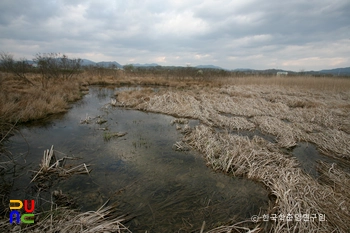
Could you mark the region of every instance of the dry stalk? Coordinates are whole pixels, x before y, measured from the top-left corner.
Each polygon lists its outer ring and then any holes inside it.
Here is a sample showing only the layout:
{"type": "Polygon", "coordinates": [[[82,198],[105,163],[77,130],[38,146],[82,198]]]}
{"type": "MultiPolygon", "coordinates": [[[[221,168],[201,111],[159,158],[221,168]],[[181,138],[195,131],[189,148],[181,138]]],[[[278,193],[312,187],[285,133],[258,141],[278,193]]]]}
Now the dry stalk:
{"type": "Polygon", "coordinates": [[[57,160],[54,154],[53,144],[50,149],[51,150],[46,150],[44,151],[44,155],[42,161],[39,165],[40,166],[40,170],[35,174],[31,181],[32,182],[38,179],[41,180],[45,179],[48,175],[53,174],[57,174],[60,176],[67,176],[75,174],[88,174],[92,171],[88,169],[89,164],[88,166],[84,163],[69,169],[64,167],[63,164],[64,166],[66,160],[74,160],[78,158],[64,156],[63,158],[57,160]]]}
{"type": "MultiPolygon", "coordinates": [[[[291,148],[301,141],[314,143],[319,151],[330,156],[349,159],[350,153],[349,143],[350,139],[349,100],[350,94],[348,90],[336,94],[330,90],[324,91],[291,88],[282,85],[286,80],[297,87],[302,79],[297,81],[276,79],[276,85],[240,85],[219,87],[183,89],[182,90],[172,89],[146,96],[136,102],[133,98],[123,98],[123,105],[148,111],[164,113],[179,117],[199,119],[204,125],[188,131],[184,136],[184,141],[193,148],[203,153],[209,165],[215,169],[238,176],[244,176],[264,183],[276,200],[268,214],[280,214],[286,216],[290,214],[305,214],[326,216],[326,221],[282,221],[270,222],[265,226],[261,225],[260,228],[267,232],[348,232],[350,227],[346,217],[348,209],[347,205],[350,191],[348,187],[343,185],[344,181],[339,180],[335,188],[329,184],[321,184],[301,170],[296,160],[281,153],[281,148],[291,148]],[[230,130],[251,130],[258,127],[264,133],[276,136],[277,144],[270,143],[257,136],[252,139],[227,133],[230,130]],[[226,129],[226,133],[215,132],[214,126],[226,129]],[[345,189],[338,192],[340,186],[345,189]]],[[[316,85],[315,79],[308,79],[310,85],[316,85]]],[[[232,228],[224,228],[228,230],[239,230],[232,228]]],[[[128,96],[135,96],[131,92],[128,96]]],[[[332,178],[334,183],[337,178],[332,178]]]]}
{"type": "Polygon", "coordinates": [[[45,150],[44,153],[42,161],[40,165],[40,166],[44,172],[48,171],[52,163],[52,161],[57,161],[54,155],[53,144],[49,150],[45,150]]]}
{"type": "Polygon", "coordinates": [[[126,232],[130,233],[131,232],[127,227],[122,224],[122,217],[114,217],[112,214],[112,207],[102,207],[96,211],[90,211],[83,213],[79,213],[73,210],[67,208],[59,207],[47,212],[38,213],[37,215],[39,220],[34,224],[13,226],[8,224],[8,220],[0,221],[0,226],[3,230],[7,230],[9,232],[46,232],[50,233],[61,232],[69,232],[76,233],[80,232],[89,233],[93,233],[97,232],[100,233],[111,232],[122,233],[126,232]]]}
{"type": "Polygon", "coordinates": [[[224,171],[239,176],[245,176],[249,178],[263,182],[269,189],[276,198],[275,207],[271,209],[269,214],[275,214],[285,216],[289,214],[307,214],[318,217],[313,221],[294,221],[288,222],[284,221],[270,222],[270,227],[275,232],[293,231],[304,232],[330,232],[336,228],[341,232],[346,232],[350,225],[345,217],[348,213],[348,208],[339,209],[335,208],[341,203],[345,203],[349,197],[348,192],[337,193],[329,186],[321,185],[308,175],[303,172],[298,166],[298,162],[292,158],[288,158],[281,153],[269,150],[268,142],[264,142],[263,138],[255,137],[251,140],[249,138],[225,133],[219,133],[212,131],[209,127],[199,126],[194,129],[190,134],[185,136],[186,141],[193,147],[203,153],[211,166],[215,169],[224,171]],[[325,214],[327,221],[319,221],[319,214],[325,214]],[[337,215],[334,217],[334,208],[337,209],[337,215]]]}
{"type": "Polygon", "coordinates": [[[124,105],[148,111],[164,113],[180,117],[200,119],[204,124],[232,130],[251,130],[258,127],[265,133],[276,136],[280,147],[293,147],[300,141],[308,141],[316,144],[323,153],[334,156],[349,156],[349,144],[350,120],[348,116],[350,112],[346,99],[350,98],[350,92],[345,92],[334,96],[331,92],[303,91],[287,88],[272,86],[228,86],[219,88],[197,88],[181,90],[172,89],[146,95],[148,92],[135,102],[135,97],[143,91],[130,92],[122,98],[124,105]]]}

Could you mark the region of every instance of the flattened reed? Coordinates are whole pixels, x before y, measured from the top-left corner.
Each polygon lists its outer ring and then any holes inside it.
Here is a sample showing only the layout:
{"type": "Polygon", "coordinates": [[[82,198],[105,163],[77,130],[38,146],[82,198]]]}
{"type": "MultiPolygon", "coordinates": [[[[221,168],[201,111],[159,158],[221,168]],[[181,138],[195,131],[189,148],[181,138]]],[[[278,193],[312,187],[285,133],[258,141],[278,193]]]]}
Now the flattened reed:
{"type": "Polygon", "coordinates": [[[269,222],[268,228],[273,232],[295,231],[302,232],[330,232],[336,228],[341,232],[345,232],[350,226],[347,220],[348,209],[346,201],[350,198],[348,192],[350,188],[345,192],[338,193],[330,186],[321,185],[311,177],[303,172],[298,165],[296,159],[289,157],[279,152],[273,143],[268,142],[256,135],[251,141],[249,138],[231,134],[215,132],[208,127],[203,125],[196,128],[189,134],[184,137],[187,143],[204,154],[209,165],[216,170],[221,170],[227,173],[237,176],[242,176],[262,182],[276,198],[274,205],[267,214],[275,214],[285,216],[289,214],[307,214],[311,215],[325,214],[327,221],[322,222],[318,221],[303,222],[305,221],[293,221],[289,222],[285,221],[269,222]],[[341,209],[337,208],[340,202],[345,208],[341,209]],[[337,209],[337,216],[334,216],[334,209],[337,209]]]}
{"type": "MultiPolygon", "coordinates": [[[[301,169],[297,160],[284,152],[283,148],[291,148],[301,141],[314,143],[320,152],[336,158],[349,158],[349,123],[347,102],[350,98],[350,90],[335,93],[331,91],[321,91],[304,88],[300,90],[281,86],[253,85],[239,85],[237,86],[210,87],[172,88],[148,95],[143,95],[141,91],[129,92],[127,96],[119,95],[117,100],[123,102],[123,106],[154,112],[159,112],[180,117],[199,119],[202,124],[184,134],[184,141],[193,148],[203,153],[209,165],[214,169],[238,176],[243,176],[264,183],[275,198],[268,213],[286,216],[298,214],[313,216],[325,216],[327,221],[270,221],[266,223],[260,220],[256,228],[251,231],[280,232],[347,232],[350,228],[347,218],[348,210],[347,203],[349,198],[350,186],[339,192],[329,183],[321,183],[315,180],[301,169]],[[278,143],[270,143],[257,135],[251,139],[229,133],[232,130],[253,130],[258,129],[264,133],[275,136],[278,143]],[[141,97],[137,101],[133,98],[127,99],[135,95],[141,97]],[[227,130],[217,132],[215,126],[227,130]]],[[[209,232],[223,232],[223,228],[244,232],[245,228],[238,223],[209,232]]]]}
{"type": "MultiPolygon", "coordinates": [[[[249,232],[263,231],[268,232],[348,232],[350,227],[347,221],[349,214],[349,195],[350,191],[348,174],[338,170],[333,165],[320,164],[321,179],[316,181],[301,170],[296,160],[287,156],[281,152],[281,147],[289,148],[301,141],[307,141],[315,144],[319,151],[330,156],[349,159],[350,121],[350,78],[286,77],[267,77],[253,76],[216,78],[201,80],[191,77],[184,77],[180,79],[151,75],[140,77],[121,71],[112,71],[102,74],[99,70],[95,73],[85,72],[75,79],[69,80],[51,80],[46,89],[35,86],[24,85],[1,73],[0,94],[0,122],[24,122],[45,117],[50,114],[66,111],[69,102],[80,98],[82,90],[89,84],[142,85],[166,86],[171,88],[155,92],[151,89],[119,93],[115,105],[163,113],[180,117],[200,119],[202,125],[193,130],[186,130],[184,140],[195,149],[203,152],[210,166],[218,170],[263,182],[276,199],[269,212],[283,214],[325,214],[327,222],[269,222],[265,225],[261,222],[249,232]],[[228,130],[253,130],[258,128],[265,133],[275,135],[278,143],[270,143],[257,136],[252,139],[229,134],[228,130]],[[213,127],[225,128],[228,132],[215,132],[213,127]]],[[[105,217],[104,213],[99,212],[93,217],[68,211],[56,210],[64,214],[51,223],[41,226],[47,232],[56,232],[53,226],[64,226],[67,232],[94,231],[129,232],[118,222],[105,217]],[[106,226],[115,226],[115,231],[94,225],[88,225],[94,218],[97,222],[102,219],[107,221],[106,226]]],[[[223,226],[209,232],[248,231],[238,223],[230,226],[223,226]]],[[[33,74],[28,78],[35,84],[40,84],[40,79],[33,74]]],[[[8,220],[0,222],[1,229],[8,229],[8,220]]]]}
{"type": "Polygon", "coordinates": [[[263,132],[277,137],[277,141],[280,147],[291,148],[301,141],[308,141],[316,144],[321,152],[334,156],[348,157],[350,153],[348,144],[350,127],[348,114],[348,109],[342,107],[350,96],[350,91],[342,93],[340,97],[331,93],[295,90],[281,87],[257,86],[228,86],[220,88],[209,88],[173,89],[163,90],[156,93],[151,91],[143,92],[142,90],[130,91],[126,95],[119,93],[117,99],[124,106],[147,111],[164,113],[180,117],[199,119],[205,124],[230,130],[251,130],[258,128],[263,132]],[[289,107],[286,99],[289,95],[296,99],[299,95],[304,99],[314,102],[321,102],[323,103],[309,108],[289,107]]]}

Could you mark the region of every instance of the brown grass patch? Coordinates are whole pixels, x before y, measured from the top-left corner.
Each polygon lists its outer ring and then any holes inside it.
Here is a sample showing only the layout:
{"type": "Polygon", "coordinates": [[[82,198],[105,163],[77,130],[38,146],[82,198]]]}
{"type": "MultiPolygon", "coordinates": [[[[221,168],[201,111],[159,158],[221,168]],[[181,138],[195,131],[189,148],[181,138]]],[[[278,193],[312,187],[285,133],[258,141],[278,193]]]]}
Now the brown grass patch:
{"type": "Polygon", "coordinates": [[[122,223],[123,219],[112,215],[113,210],[112,207],[102,207],[96,211],[90,211],[81,213],[67,208],[58,207],[49,211],[43,212],[36,214],[36,219],[34,224],[10,225],[8,219],[0,220],[0,228],[8,232],[46,232],[50,233],[63,232],[70,232],[75,233],[80,232],[95,233],[114,232],[118,233],[127,232],[131,232],[122,223]]]}
{"type": "MultiPolygon", "coordinates": [[[[38,119],[43,118],[49,115],[64,112],[69,108],[69,103],[78,99],[81,98],[81,88],[80,83],[74,80],[70,82],[66,80],[51,80],[48,84],[48,88],[42,88],[38,82],[36,82],[37,86],[29,86],[11,79],[7,79],[3,84],[3,87],[0,94],[0,114],[3,119],[8,122],[25,122],[38,119]]],[[[35,76],[32,79],[35,84],[35,76]]]]}
{"type": "MultiPolygon", "coordinates": [[[[158,112],[182,117],[198,119],[203,123],[198,127],[185,133],[184,141],[193,148],[203,153],[210,166],[214,169],[238,176],[244,176],[264,183],[276,199],[268,214],[284,215],[293,214],[325,215],[327,221],[295,221],[259,222],[257,230],[262,230],[272,232],[329,232],[334,231],[346,233],[350,226],[347,220],[350,186],[338,193],[330,184],[320,183],[302,171],[297,160],[281,152],[283,147],[289,148],[295,146],[300,140],[315,143],[319,151],[333,157],[349,159],[349,118],[347,114],[346,102],[350,96],[350,91],[339,87],[341,91],[337,93],[321,85],[326,90],[318,91],[318,84],[309,89],[304,86],[301,90],[295,87],[303,86],[302,79],[297,79],[300,83],[292,81],[293,87],[284,87],[289,82],[283,80],[280,85],[246,85],[215,87],[199,87],[181,89],[175,88],[161,91],[141,98],[136,101],[132,97],[133,91],[122,97],[123,106],[131,107],[147,111],[158,112]],[[223,128],[229,130],[249,130],[258,129],[267,134],[276,136],[277,143],[271,143],[256,135],[253,139],[223,132],[215,132],[214,127],[223,128]]],[[[315,79],[311,78],[306,86],[314,84],[315,79]]],[[[235,224],[231,229],[244,229],[235,224]]],[[[340,80],[345,86],[350,83],[346,80],[340,80]]],[[[210,232],[224,232],[214,230],[210,232]]],[[[322,82],[329,82],[321,79],[322,82]]]]}
{"type": "MultiPolygon", "coordinates": [[[[280,232],[347,232],[350,228],[348,220],[350,206],[349,195],[350,191],[348,174],[338,170],[330,165],[321,164],[319,169],[323,176],[319,182],[315,180],[301,170],[297,161],[281,152],[283,147],[289,148],[301,141],[313,142],[319,151],[331,157],[350,159],[349,137],[350,129],[349,108],[350,92],[350,78],[282,77],[263,77],[259,76],[214,78],[204,79],[193,77],[172,78],[172,76],[159,76],[152,74],[144,75],[128,73],[121,71],[100,71],[82,73],[78,78],[71,80],[51,80],[46,89],[40,88],[40,79],[34,74],[28,78],[38,86],[29,86],[12,79],[8,74],[0,74],[0,122],[22,122],[42,118],[50,114],[66,111],[70,102],[80,98],[80,92],[83,86],[94,84],[139,85],[164,86],[157,91],[152,88],[143,89],[118,93],[116,105],[148,111],[164,113],[184,118],[192,118],[201,120],[201,125],[192,130],[185,130],[184,142],[203,153],[208,162],[214,169],[238,176],[244,176],[264,183],[276,199],[267,214],[325,214],[327,221],[291,221],[261,222],[251,231],[280,232]],[[271,143],[259,137],[250,138],[229,134],[228,130],[258,130],[276,137],[278,143],[271,143]],[[227,129],[227,132],[216,132],[215,127],[227,129]]],[[[223,229],[245,230],[238,225],[232,225],[209,232],[223,232],[223,229]]],[[[85,227],[75,222],[71,222],[74,226],[85,227]]],[[[56,225],[65,225],[57,220],[56,225]]],[[[74,218],[76,222],[80,222],[79,218],[74,218]]],[[[177,144],[183,148],[185,144],[177,144]]],[[[51,221],[50,226],[55,225],[51,221]]]]}
{"type": "Polygon", "coordinates": [[[125,93],[120,93],[117,99],[122,106],[131,107],[147,111],[159,112],[177,116],[198,119],[207,125],[234,130],[250,130],[258,128],[265,133],[276,136],[278,142],[281,147],[293,147],[300,141],[307,141],[315,143],[325,152],[343,156],[349,153],[348,146],[345,142],[348,138],[349,124],[349,119],[344,110],[336,107],[343,104],[343,100],[330,94],[324,93],[299,91],[277,87],[259,86],[243,86],[235,87],[229,86],[220,88],[184,89],[173,89],[163,90],[156,93],[149,90],[130,91],[125,93]],[[285,102],[286,97],[293,95],[296,99],[299,93],[302,98],[308,98],[315,102],[322,102],[322,104],[309,108],[291,108],[285,102]],[[274,93],[276,101],[272,102],[264,100],[266,96],[270,96],[274,93]],[[241,96],[241,92],[250,93],[251,97],[241,96]],[[229,117],[222,114],[230,114],[229,117]]]}
{"type": "Polygon", "coordinates": [[[257,75],[255,76],[248,76],[237,78],[232,78],[232,84],[237,85],[261,85],[274,86],[291,87],[297,89],[307,90],[328,91],[336,92],[343,91],[348,91],[350,87],[349,78],[342,78],[332,77],[334,78],[326,77],[301,76],[278,77],[276,76],[261,76],[257,75]]]}
{"type": "MultiPolygon", "coordinates": [[[[264,183],[276,198],[275,205],[267,214],[274,214],[286,216],[292,214],[307,214],[311,215],[324,214],[327,216],[327,221],[323,222],[317,221],[310,222],[300,221],[283,221],[269,222],[269,231],[276,232],[291,232],[295,231],[300,232],[330,232],[337,228],[341,232],[345,232],[350,226],[346,218],[348,211],[349,205],[346,201],[350,198],[346,192],[337,192],[330,186],[321,185],[312,178],[304,173],[298,166],[298,162],[292,158],[288,158],[277,151],[273,144],[267,142],[259,137],[255,137],[251,140],[246,137],[221,133],[215,133],[209,127],[199,126],[185,137],[185,141],[194,148],[204,154],[209,165],[216,170],[221,170],[227,173],[237,176],[244,176],[264,183]],[[338,208],[339,203],[342,203],[342,208],[338,208]],[[333,216],[335,208],[337,215],[333,216]]],[[[265,224],[261,220],[261,228],[265,224]]]]}

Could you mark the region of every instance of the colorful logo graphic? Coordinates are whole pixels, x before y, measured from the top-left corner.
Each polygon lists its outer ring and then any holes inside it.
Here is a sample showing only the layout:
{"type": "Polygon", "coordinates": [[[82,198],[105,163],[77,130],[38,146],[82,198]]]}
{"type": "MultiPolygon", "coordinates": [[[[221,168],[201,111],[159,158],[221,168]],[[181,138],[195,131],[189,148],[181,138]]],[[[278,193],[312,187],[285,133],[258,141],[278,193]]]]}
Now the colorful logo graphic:
{"type": "Polygon", "coordinates": [[[35,207],[35,202],[34,200],[30,200],[30,207],[29,209],[28,203],[29,201],[28,200],[24,200],[24,206],[23,203],[23,202],[19,200],[10,200],[10,211],[11,209],[10,216],[10,220],[9,220],[12,225],[13,222],[15,217],[15,219],[17,224],[23,223],[30,224],[34,223],[34,216],[33,212],[35,207]],[[19,211],[23,206],[25,213],[21,215],[20,211],[19,211]]]}

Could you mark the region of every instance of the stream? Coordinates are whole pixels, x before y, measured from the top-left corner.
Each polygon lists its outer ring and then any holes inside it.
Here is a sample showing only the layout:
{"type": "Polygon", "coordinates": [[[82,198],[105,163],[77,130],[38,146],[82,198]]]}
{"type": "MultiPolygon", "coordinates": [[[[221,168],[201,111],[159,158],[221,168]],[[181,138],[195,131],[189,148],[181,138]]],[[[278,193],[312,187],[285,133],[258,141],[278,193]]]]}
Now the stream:
{"type": "MultiPolygon", "coordinates": [[[[52,191],[60,191],[72,199],[76,207],[82,211],[96,210],[108,200],[117,206],[118,214],[125,216],[124,224],[133,232],[199,232],[205,220],[207,230],[225,223],[242,221],[267,210],[269,194],[263,185],[244,178],[232,177],[208,168],[202,155],[192,150],[186,151],[176,151],[172,149],[175,142],[180,141],[182,136],[171,123],[175,118],[171,116],[126,109],[109,105],[115,93],[126,88],[90,87],[89,92],[81,100],[74,103],[68,113],[52,116],[47,119],[24,126],[6,143],[6,147],[16,158],[18,164],[14,170],[9,199],[36,199],[37,186],[29,184],[35,172],[39,170],[39,164],[43,156],[43,151],[54,145],[56,157],[67,156],[81,158],[71,162],[77,164],[86,163],[92,170],[90,175],[76,174],[67,178],[59,179],[51,184],[48,191],[42,191],[36,208],[48,208],[52,191]],[[120,137],[108,137],[115,132],[128,133],[120,137]],[[89,124],[80,124],[85,118],[89,124]]],[[[191,128],[199,124],[197,120],[189,120],[191,128]]]]}

